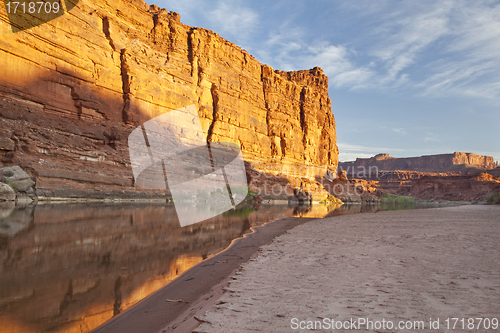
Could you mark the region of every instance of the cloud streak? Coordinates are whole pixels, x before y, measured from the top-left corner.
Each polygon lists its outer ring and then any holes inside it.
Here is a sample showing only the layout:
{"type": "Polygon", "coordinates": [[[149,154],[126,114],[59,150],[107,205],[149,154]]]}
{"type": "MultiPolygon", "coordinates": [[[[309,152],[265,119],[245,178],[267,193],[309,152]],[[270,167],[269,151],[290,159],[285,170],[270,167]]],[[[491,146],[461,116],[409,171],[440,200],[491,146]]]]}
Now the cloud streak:
{"type": "Polygon", "coordinates": [[[494,100],[500,103],[500,3],[488,0],[467,1],[459,0],[401,2],[394,0],[344,2],[318,5],[311,10],[309,20],[304,12],[309,10],[296,0],[274,3],[221,0],[210,3],[199,0],[161,0],[162,4],[180,12],[183,17],[198,17],[199,22],[207,22],[206,27],[216,31],[226,38],[251,51],[261,61],[281,70],[297,70],[321,66],[329,77],[331,87],[355,90],[363,89],[375,92],[407,93],[415,96],[434,97],[466,96],[476,98],[494,100]],[[302,11],[299,15],[296,10],[286,9],[298,5],[302,11]]]}
{"type": "Polygon", "coordinates": [[[404,152],[404,149],[393,148],[381,147],[374,147],[359,145],[352,144],[341,142],[337,143],[339,150],[339,161],[343,162],[348,161],[354,161],[357,157],[364,158],[369,158],[381,153],[397,153],[404,152]]]}
{"type": "Polygon", "coordinates": [[[245,6],[239,1],[235,1],[225,0],[218,3],[214,10],[209,11],[209,19],[214,25],[218,26],[220,32],[225,33],[236,38],[239,41],[243,41],[250,35],[252,31],[258,24],[258,14],[250,8],[245,6]]]}
{"type": "Polygon", "coordinates": [[[481,98],[498,99],[500,95],[500,5],[489,1],[470,2],[458,0],[437,2],[429,1],[402,3],[393,1],[377,2],[378,7],[370,6],[368,2],[361,2],[364,6],[360,6],[358,1],[350,7],[344,8],[359,20],[367,22],[365,27],[349,41],[339,42],[325,34],[318,38],[312,40],[304,27],[294,26],[288,22],[269,34],[267,42],[263,44],[264,49],[261,53],[266,61],[279,68],[287,70],[294,70],[319,66],[323,68],[330,79],[331,85],[336,88],[361,89],[380,91],[410,92],[417,95],[443,97],[462,95],[481,98]]]}

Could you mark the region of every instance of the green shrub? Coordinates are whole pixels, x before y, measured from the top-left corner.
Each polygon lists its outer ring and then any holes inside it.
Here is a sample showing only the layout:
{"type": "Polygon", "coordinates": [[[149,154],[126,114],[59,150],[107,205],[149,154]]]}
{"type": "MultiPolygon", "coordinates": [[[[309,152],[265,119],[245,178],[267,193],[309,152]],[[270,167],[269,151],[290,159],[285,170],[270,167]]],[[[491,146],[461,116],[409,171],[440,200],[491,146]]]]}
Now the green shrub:
{"type": "Polygon", "coordinates": [[[255,210],[251,207],[240,207],[242,208],[233,209],[235,210],[232,209],[223,213],[223,216],[230,217],[238,217],[242,218],[249,217],[247,216],[255,210]]]}
{"type": "Polygon", "coordinates": [[[486,198],[487,202],[487,203],[492,204],[500,204],[500,193],[497,193],[492,195],[486,198]]]}
{"type": "Polygon", "coordinates": [[[258,196],[258,193],[251,190],[248,190],[248,196],[254,196],[252,197],[258,196]]]}
{"type": "Polygon", "coordinates": [[[414,198],[398,195],[393,195],[388,193],[384,193],[380,198],[380,202],[383,203],[414,203],[415,201],[415,199],[414,198]]]}

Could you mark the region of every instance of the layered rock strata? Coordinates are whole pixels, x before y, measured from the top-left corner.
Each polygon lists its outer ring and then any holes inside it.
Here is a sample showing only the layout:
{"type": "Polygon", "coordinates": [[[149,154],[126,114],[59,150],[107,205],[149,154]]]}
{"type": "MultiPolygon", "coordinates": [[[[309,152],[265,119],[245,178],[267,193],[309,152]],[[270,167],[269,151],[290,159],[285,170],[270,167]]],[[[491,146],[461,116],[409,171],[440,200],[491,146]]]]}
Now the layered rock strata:
{"type": "MultiPolygon", "coordinates": [[[[260,63],[245,51],[211,31],[181,24],[179,14],[145,4],[142,0],[104,1],[80,0],[77,6],[63,16],[40,26],[16,33],[3,32],[0,42],[0,156],[3,166],[19,165],[35,179],[37,197],[146,197],[162,197],[165,191],[146,191],[136,186],[131,170],[127,142],[129,133],[146,121],[169,111],[194,104],[197,108],[207,142],[223,141],[236,143],[241,147],[247,170],[254,191],[283,182],[293,188],[303,185],[315,187],[319,194],[325,194],[316,178],[336,169],[338,150],[336,144],[335,122],[328,93],[328,79],[319,68],[295,72],[281,72],[260,63]]],[[[0,6],[0,21],[6,26],[8,18],[4,7],[0,6]]],[[[287,192],[279,191],[277,196],[287,196],[287,192]]]]}

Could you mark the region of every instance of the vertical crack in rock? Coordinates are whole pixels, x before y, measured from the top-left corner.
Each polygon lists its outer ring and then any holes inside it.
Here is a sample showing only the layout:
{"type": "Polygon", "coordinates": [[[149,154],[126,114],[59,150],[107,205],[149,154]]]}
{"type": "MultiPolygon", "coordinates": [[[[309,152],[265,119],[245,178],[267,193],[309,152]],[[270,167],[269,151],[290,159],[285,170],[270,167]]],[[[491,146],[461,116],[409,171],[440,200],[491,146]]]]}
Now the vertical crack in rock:
{"type": "MultiPolygon", "coordinates": [[[[130,78],[128,74],[129,69],[126,60],[126,49],[121,49],[120,54],[120,67],[122,82],[123,105],[122,112],[122,120],[125,124],[129,120],[130,96],[130,78]]],[[[115,45],[111,36],[110,27],[110,22],[108,17],[104,17],[102,20],[103,27],[103,31],[113,51],[117,50],[115,45]]],[[[82,110],[77,105],[75,99],[75,105],[79,110],[79,117],[81,117],[82,110]]],[[[72,93],[73,95],[73,88],[72,93]]]]}
{"type": "Polygon", "coordinates": [[[248,65],[247,53],[243,53],[243,56],[242,69],[246,66],[248,65]]]}
{"type": "Polygon", "coordinates": [[[127,123],[129,119],[129,115],[128,115],[130,107],[130,83],[129,68],[127,64],[126,53],[126,49],[122,49],[120,55],[121,74],[122,80],[123,103],[122,116],[122,122],[127,123]]]}
{"type": "Polygon", "coordinates": [[[70,92],[71,96],[74,101],[74,105],[77,110],[77,116],[80,120],[83,112],[83,104],[82,100],[78,94],[76,92],[74,87],[73,86],[65,85],[66,86],[69,88],[70,88],[70,92]]]}
{"type": "Polygon", "coordinates": [[[262,87],[264,102],[264,106],[266,110],[266,120],[267,130],[267,134],[269,137],[269,131],[270,133],[269,126],[269,106],[267,100],[268,99],[266,85],[267,80],[264,76],[264,70],[265,66],[263,64],[261,67],[261,79],[262,87]]]}
{"type": "Polygon", "coordinates": [[[303,145],[304,149],[304,154],[306,153],[307,141],[307,126],[305,118],[305,108],[306,98],[307,88],[308,87],[304,86],[300,94],[300,122],[303,135],[302,140],[303,145]]]}
{"type": "Polygon", "coordinates": [[[156,45],[156,29],[159,23],[159,17],[158,13],[153,13],[155,14],[152,14],[153,23],[153,27],[150,32],[151,35],[153,35],[153,41],[156,45]]]}
{"type": "Polygon", "coordinates": [[[115,300],[113,307],[113,316],[115,316],[119,314],[122,310],[121,308],[122,302],[121,283],[122,285],[121,276],[120,276],[116,279],[114,288],[115,300]]]}
{"type": "Polygon", "coordinates": [[[176,34],[176,30],[172,21],[174,20],[169,19],[169,43],[168,50],[170,51],[174,51],[175,49],[175,44],[176,40],[175,36],[176,34]]]}
{"type": "Polygon", "coordinates": [[[195,39],[197,35],[197,28],[191,28],[188,32],[187,46],[188,48],[188,59],[191,65],[191,75],[195,80],[194,84],[201,87],[202,75],[203,70],[200,67],[198,61],[198,56],[195,51],[198,44],[195,39]]]}
{"type": "Polygon", "coordinates": [[[285,156],[286,143],[285,140],[282,136],[280,139],[281,153],[284,158],[285,156]]]}
{"type": "Polygon", "coordinates": [[[116,52],[116,48],[113,41],[111,37],[110,30],[110,24],[109,19],[108,17],[104,17],[102,20],[103,28],[103,33],[105,34],[106,38],[108,41],[114,52],[115,50],[116,52]]]}
{"type": "MultiPolygon", "coordinates": [[[[215,171],[215,166],[212,154],[211,147],[212,138],[214,129],[215,123],[218,119],[217,119],[219,112],[219,95],[218,86],[212,82],[211,90],[212,100],[213,114],[213,118],[208,130],[207,140],[207,144],[211,163],[212,167],[212,171],[215,171]]],[[[225,172],[224,168],[221,169],[225,181],[228,194],[234,210],[235,208],[235,204],[231,189],[230,188],[228,178],[225,172]]]]}
{"type": "MultiPolygon", "coordinates": [[[[318,152],[319,159],[321,163],[328,165],[332,164],[331,150],[335,148],[329,132],[330,130],[329,124],[331,124],[333,115],[329,112],[326,113],[326,118],[324,122],[321,130],[320,143],[320,149],[318,152]]],[[[323,105],[321,102],[320,109],[323,109],[323,105]]]]}
{"type": "Polygon", "coordinates": [[[59,315],[62,315],[63,311],[67,308],[71,301],[73,296],[73,291],[72,280],[70,280],[69,284],[68,289],[59,307],[59,315]]]}
{"type": "MultiPolygon", "coordinates": [[[[197,69],[198,73],[197,78],[198,79],[197,84],[200,88],[202,84],[203,72],[203,71],[198,65],[198,71],[197,69]]],[[[199,97],[199,101],[201,98],[201,94],[199,97]]]]}
{"type": "Polygon", "coordinates": [[[188,56],[188,60],[190,63],[192,68],[191,71],[191,76],[193,76],[194,72],[194,55],[193,44],[193,40],[195,33],[196,29],[194,28],[190,28],[188,32],[187,44],[188,56]]]}
{"type": "Polygon", "coordinates": [[[212,139],[215,123],[217,119],[218,115],[218,111],[219,105],[218,107],[219,100],[219,96],[218,87],[216,84],[212,83],[211,89],[212,101],[213,114],[211,115],[213,116],[212,121],[209,127],[207,137],[207,142],[209,145],[211,141],[212,143],[212,139]]]}
{"type": "Polygon", "coordinates": [[[264,100],[264,104],[266,111],[266,117],[267,135],[271,138],[270,143],[270,147],[271,155],[273,156],[277,155],[277,150],[276,143],[273,138],[270,122],[271,110],[268,101],[269,96],[268,95],[268,91],[271,86],[270,80],[267,76],[269,75],[270,67],[262,64],[261,71],[261,78],[263,93],[264,100]]]}

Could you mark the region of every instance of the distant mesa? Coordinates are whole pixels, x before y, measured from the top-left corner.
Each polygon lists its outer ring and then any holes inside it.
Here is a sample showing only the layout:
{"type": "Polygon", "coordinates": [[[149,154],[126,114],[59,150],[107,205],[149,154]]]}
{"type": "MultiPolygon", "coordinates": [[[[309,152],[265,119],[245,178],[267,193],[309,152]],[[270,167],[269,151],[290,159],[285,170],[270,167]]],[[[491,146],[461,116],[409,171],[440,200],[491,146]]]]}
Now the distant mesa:
{"type": "Polygon", "coordinates": [[[388,154],[379,154],[369,158],[357,158],[354,162],[340,162],[338,171],[345,173],[351,183],[366,186],[372,194],[379,196],[385,193],[406,196],[421,200],[473,201],[485,201],[493,195],[500,192],[500,165],[490,156],[483,156],[470,153],[457,152],[450,154],[429,155],[417,157],[401,158],[392,157],[388,154]]]}
{"type": "Polygon", "coordinates": [[[390,171],[403,170],[425,172],[438,172],[438,173],[455,171],[463,173],[475,172],[494,169],[500,165],[490,156],[477,155],[473,153],[455,152],[450,154],[426,155],[418,157],[396,158],[384,153],[376,155],[370,158],[358,158],[354,161],[339,163],[339,169],[345,171],[361,168],[367,168],[371,167],[374,169],[390,171]]]}

